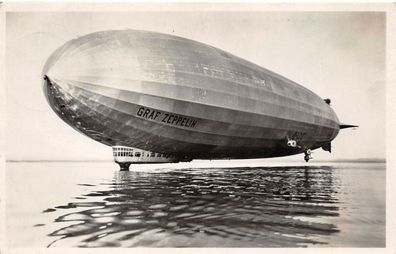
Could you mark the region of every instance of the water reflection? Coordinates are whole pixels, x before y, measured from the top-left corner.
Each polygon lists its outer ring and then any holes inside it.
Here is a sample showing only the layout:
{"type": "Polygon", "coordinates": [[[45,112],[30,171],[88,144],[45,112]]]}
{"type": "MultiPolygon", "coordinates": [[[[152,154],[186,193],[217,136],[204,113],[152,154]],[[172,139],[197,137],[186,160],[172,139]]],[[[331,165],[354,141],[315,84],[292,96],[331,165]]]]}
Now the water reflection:
{"type": "Polygon", "coordinates": [[[334,176],[330,167],[269,167],[259,168],[188,169],[168,171],[164,173],[146,171],[142,172],[115,172],[113,182],[106,182],[96,185],[81,184],[93,190],[79,197],[81,201],[49,208],[45,212],[62,209],[70,212],[62,215],[55,219],[61,228],[51,233],[56,239],[49,247],[66,240],[75,239],[74,245],[80,247],[110,247],[114,246],[127,247],[137,246],[168,247],[293,247],[317,244],[326,244],[322,237],[338,232],[336,226],[321,219],[338,215],[337,192],[338,180],[334,176]]]}

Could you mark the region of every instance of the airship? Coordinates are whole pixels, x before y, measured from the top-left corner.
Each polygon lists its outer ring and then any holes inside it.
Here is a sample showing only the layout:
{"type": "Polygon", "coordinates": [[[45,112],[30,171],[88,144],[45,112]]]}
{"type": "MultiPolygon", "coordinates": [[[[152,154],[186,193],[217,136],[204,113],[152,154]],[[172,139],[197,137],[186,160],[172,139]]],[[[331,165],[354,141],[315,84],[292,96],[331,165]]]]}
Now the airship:
{"type": "Polygon", "coordinates": [[[187,162],[196,159],[242,159],[280,157],[302,153],[306,161],[310,160],[312,151],[319,148],[331,152],[331,142],[341,129],[355,126],[340,123],[328,99],[323,99],[308,89],[274,72],[215,47],[189,39],[161,33],[136,30],[111,30],[92,33],[67,42],[52,53],[45,64],[42,73],[44,94],[51,108],[62,120],[79,132],[113,149],[114,161],[119,164],[121,170],[128,170],[131,163],[187,162]]]}

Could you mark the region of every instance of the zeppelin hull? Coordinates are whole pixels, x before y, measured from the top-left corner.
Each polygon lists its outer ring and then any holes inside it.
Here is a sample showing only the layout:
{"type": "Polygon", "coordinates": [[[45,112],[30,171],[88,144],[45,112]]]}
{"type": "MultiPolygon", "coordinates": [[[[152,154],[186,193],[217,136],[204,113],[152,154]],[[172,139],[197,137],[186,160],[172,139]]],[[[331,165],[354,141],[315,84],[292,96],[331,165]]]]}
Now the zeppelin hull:
{"type": "Polygon", "coordinates": [[[272,72],[213,47],[178,37],[148,32],[127,30],[103,32],[91,34],[72,41],[59,48],[50,58],[44,68],[44,89],[51,107],[67,123],[80,132],[102,143],[112,146],[120,145],[193,158],[249,158],[283,156],[298,153],[323,146],[335,138],[339,130],[338,120],[333,110],[319,97],[305,88],[272,72]],[[290,149],[286,144],[288,139],[297,140],[299,145],[290,149]]]}

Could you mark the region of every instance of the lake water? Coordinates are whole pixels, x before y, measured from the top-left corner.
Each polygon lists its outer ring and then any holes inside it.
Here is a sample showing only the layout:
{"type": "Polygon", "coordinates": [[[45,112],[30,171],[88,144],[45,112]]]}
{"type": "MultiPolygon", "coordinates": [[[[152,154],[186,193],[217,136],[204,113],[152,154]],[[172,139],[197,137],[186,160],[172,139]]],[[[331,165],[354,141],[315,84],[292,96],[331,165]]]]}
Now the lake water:
{"type": "Polygon", "coordinates": [[[315,163],[301,164],[285,163],[281,166],[261,160],[256,162],[201,162],[155,165],[131,165],[131,172],[120,172],[114,163],[6,163],[6,246],[11,247],[243,247],[385,247],[385,195],[386,171],[385,163],[315,163]]]}

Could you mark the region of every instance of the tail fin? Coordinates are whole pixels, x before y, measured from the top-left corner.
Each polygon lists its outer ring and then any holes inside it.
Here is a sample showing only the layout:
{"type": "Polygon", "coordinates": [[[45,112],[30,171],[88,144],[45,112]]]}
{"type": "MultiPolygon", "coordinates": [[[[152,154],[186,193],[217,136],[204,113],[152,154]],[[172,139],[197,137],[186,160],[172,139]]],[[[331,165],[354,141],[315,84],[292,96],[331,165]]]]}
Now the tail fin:
{"type": "Polygon", "coordinates": [[[354,125],[344,124],[340,124],[339,127],[340,129],[353,128],[359,127],[360,126],[354,125]]]}

